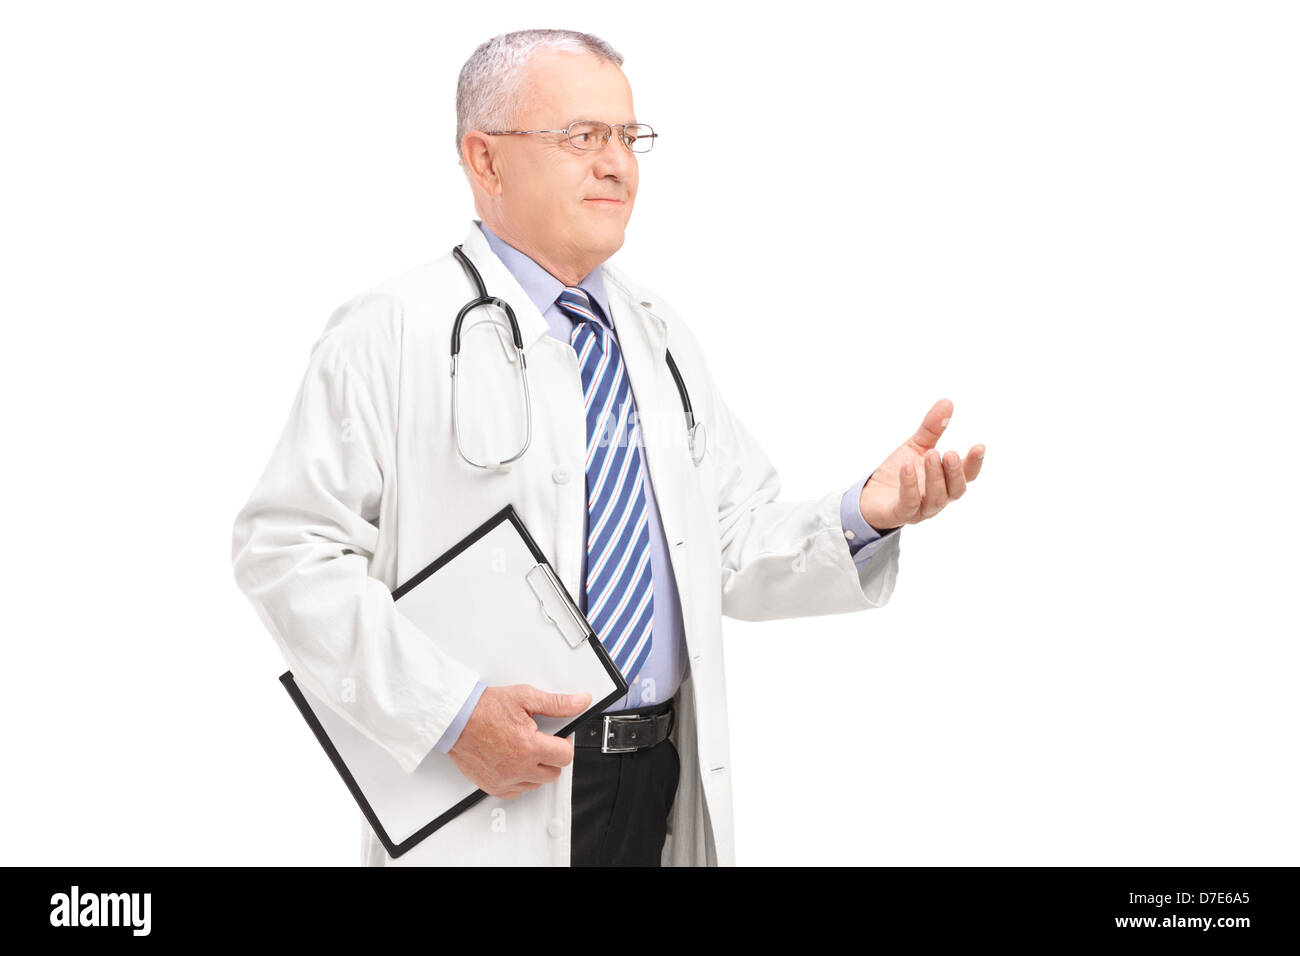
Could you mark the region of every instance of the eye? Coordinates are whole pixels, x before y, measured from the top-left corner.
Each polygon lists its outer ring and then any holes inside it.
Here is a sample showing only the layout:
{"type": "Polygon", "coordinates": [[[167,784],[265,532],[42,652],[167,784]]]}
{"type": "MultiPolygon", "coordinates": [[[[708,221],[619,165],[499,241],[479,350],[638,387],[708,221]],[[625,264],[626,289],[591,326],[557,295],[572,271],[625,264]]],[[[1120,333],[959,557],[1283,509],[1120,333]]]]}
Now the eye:
{"type": "Polygon", "coordinates": [[[594,150],[603,146],[609,134],[609,129],[605,124],[591,121],[581,123],[577,123],[570,127],[570,139],[573,145],[579,149],[594,150]]]}

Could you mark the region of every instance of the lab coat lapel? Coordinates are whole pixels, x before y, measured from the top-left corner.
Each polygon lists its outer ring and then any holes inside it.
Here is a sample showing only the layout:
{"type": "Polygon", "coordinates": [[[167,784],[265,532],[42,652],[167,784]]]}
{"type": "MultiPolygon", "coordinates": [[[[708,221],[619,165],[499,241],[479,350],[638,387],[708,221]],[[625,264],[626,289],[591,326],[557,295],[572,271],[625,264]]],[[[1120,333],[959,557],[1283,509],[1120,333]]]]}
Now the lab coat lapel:
{"type": "Polygon", "coordinates": [[[666,363],[667,339],[666,323],[640,302],[638,293],[626,287],[606,269],[605,275],[613,322],[633,392],[650,476],[670,549],[685,536],[681,510],[680,466],[686,454],[684,422],[680,400],[666,363]]]}

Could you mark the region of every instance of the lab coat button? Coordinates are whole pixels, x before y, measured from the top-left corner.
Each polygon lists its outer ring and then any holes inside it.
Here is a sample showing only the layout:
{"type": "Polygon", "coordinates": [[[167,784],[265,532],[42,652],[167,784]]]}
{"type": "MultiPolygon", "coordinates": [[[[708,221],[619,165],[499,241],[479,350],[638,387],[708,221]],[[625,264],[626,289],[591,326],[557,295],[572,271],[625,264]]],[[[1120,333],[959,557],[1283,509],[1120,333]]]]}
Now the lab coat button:
{"type": "Polygon", "coordinates": [[[567,483],[569,477],[567,471],[562,468],[556,468],[552,474],[553,481],[558,484],[562,484],[567,483]]]}
{"type": "Polygon", "coordinates": [[[565,828],[563,820],[559,818],[554,818],[547,824],[547,831],[550,837],[558,839],[564,835],[565,828]]]}

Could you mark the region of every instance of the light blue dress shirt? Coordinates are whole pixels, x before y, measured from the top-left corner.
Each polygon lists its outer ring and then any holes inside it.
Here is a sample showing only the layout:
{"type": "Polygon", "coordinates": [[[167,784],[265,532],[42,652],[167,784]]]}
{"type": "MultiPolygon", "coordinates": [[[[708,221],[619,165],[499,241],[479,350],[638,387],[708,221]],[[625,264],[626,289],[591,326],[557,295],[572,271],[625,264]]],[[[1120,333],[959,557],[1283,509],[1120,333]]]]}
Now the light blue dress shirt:
{"type": "MultiPolygon", "coordinates": [[[[689,666],[678,592],[670,563],[668,548],[651,481],[644,482],[651,549],[651,564],[654,586],[652,647],[644,666],[631,680],[628,694],[606,707],[606,711],[628,710],[655,704],[671,698],[685,678],[689,666]]],[[[483,222],[476,220],[490,246],[548,322],[550,335],[568,344],[576,321],[555,305],[565,285],[527,255],[500,239],[483,222]]],[[[866,522],[859,508],[859,496],[870,475],[848,487],[841,499],[840,518],[849,553],[859,567],[867,562],[887,538],[902,529],[893,529],[883,536],[866,522]]],[[[454,746],[486,686],[480,680],[435,748],[446,753],[454,746]]],[[[578,283],[599,309],[598,319],[613,331],[606,289],[599,266],[578,283]]],[[[639,432],[638,443],[643,474],[650,477],[639,432]]],[[[586,551],[584,547],[580,581],[586,581],[586,551]]],[[[578,598],[582,611],[586,614],[586,588],[578,598]]],[[[587,536],[587,522],[584,514],[583,542],[587,536]]]]}

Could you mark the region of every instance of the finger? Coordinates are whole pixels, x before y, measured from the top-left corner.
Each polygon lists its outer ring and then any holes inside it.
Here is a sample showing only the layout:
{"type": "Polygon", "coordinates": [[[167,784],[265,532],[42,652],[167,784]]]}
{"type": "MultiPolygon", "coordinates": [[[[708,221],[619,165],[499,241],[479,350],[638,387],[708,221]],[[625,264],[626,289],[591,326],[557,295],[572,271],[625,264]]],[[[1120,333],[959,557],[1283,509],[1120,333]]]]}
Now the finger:
{"type": "Polygon", "coordinates": [[[964,463],[964,471],[967,482],[973,481],[978,475],[980,471],[986,448],[982,445],[976,445],[970,449],[964,463]]]}
{"type": "Polygon", "coordinates": [[[535,768],[524,772],[522,776],[512,785],[517,788],[530,789],[536,789],[552,781],[539,779],[539,775],[535,768]]]}
{"type": "Polygon", "coordinates": [[[966,490],[966,481],[962,468],[962,461],[960,455],[954,451],[949,451],[943,457],[943,465],[946,482],[946,486],[948,501],[959,499],[966,490]]]}
{"type": "Polygon", "coordinates": [[[922,498],[917,470],[913,462],[905,462],[900,469],[899,513],[899,520],[914,521],[919,513],[922,498]]]}
{"type": "Polygon", "coordinates": [[[528,775],[530,779],[540,783],[545,783],[557,781],[563,772],[561,767],[539,763],[528,775]]]}
{"type": "Polygon", "coordinates": [[[572,762],[574,754],[574,744],[570,738],[562,738],[538,731],[535,737],[535,750],[538,763],[562,768],[572,762]]]}
{"type": "Polygon", "coordinates": [[[539,763],[521,772],[517,782],[513,785],[517,786],[519,782],[526,782],[541,785],[557,780],[562,775],[562,768],[545,764],[539,763]]]}
{"type": "Polygon", "coordinates": [[[949,399],[944,398],[939,400],[930,408],[917,431],[908,441],[922,454],[927,450],[935,447],[944,430],[949,423],[953,410],[953,404],[949,399]]]}
{"type": "Polygon", "coordinates": [[[578,716],[591,704],[591,693],[576,694],[550,693],[531,688],[532,693],[527,696],[525,704],[530,714],[542,714],[548,716],[561,717],[578,716]]]}
{"type": "Polygon", "coordinates": [[[941,510],[947,502],[947,490],[939,453],[932,449],[924,456],[926,480],[926,485],[924,498],[921,507],[921,514],[923,518],[928,518],[933,516],[941,510]]]}

